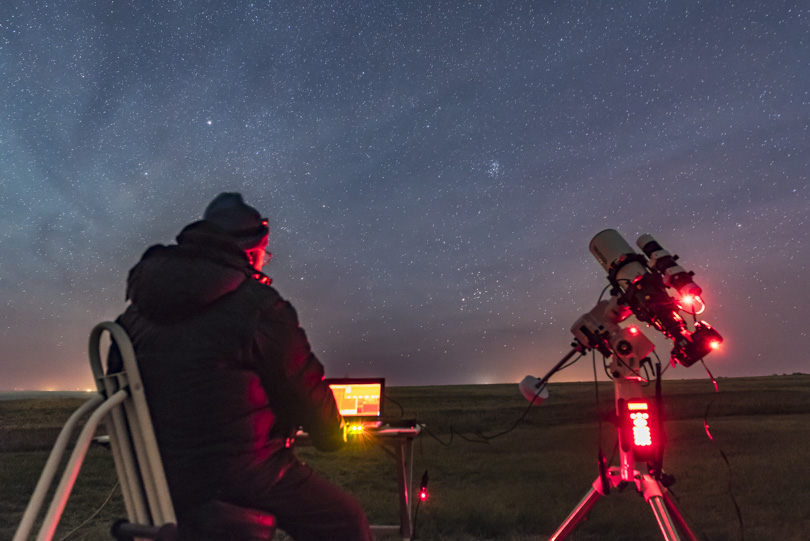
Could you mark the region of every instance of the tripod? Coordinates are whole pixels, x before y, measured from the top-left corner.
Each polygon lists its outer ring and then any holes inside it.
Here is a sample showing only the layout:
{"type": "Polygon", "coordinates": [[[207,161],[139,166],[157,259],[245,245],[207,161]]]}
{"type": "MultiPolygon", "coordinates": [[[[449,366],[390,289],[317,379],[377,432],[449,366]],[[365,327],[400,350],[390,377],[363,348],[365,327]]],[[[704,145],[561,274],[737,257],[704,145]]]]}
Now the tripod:
{"type": "Polygon", "coordinates": [[[550,539],[554,541],[565,538],[582,520],[600,497],[609,494],[611,488],[632,484],[651,506],[665,541],[680,541],[678,526],[687,540],[697,541],[660,481],[662,450],[657,432],[661,429],[657,406],[642,397],[639,369],[656,346],[635,326],[620,326],[631,314],[673,341],[671,360],[689,367],[722,343],[721,335],[705,322],[695,319],[703,309],[702,290],[692,281],[692,274],[676,263],[677,257],[670,254],[649,234],[642,235],[636,242],[645,255],[637,254],[616,230],[608,229],[596,235],[588,248],[607,273],[612,295],[609,300],[599,300],[594,308],[579,318],[570,329],[575,338],[574,349],[554,366],[550,372],[540,380],[528,375],[519,385],[522,394],[533,404],[540,404],[548,395],[545,385],[550,376],[562,368],[575,353],[592,349],[613,360],[609,368],[614,385],[620,453],[620,466],[607,469],[600,452],[600,474],[586,495],[550,539]],[[690,330],[679,312],[692,313],[694,329],[690,330]]]}
{"type": "MultiPolygon", "coordinates": [[[[668,541],[679,541],[683,539],[697,541],[696,536],[691,531],[663,485],[649,473],[645,463],[636,459],[632,447],[624,444],[628,436],[619,429],[620,447],[620,467],[611,467],[605,471],[600,463],[600,474],[584,497],[548,540],[555,541],[564,539],[583,521],[590,510],[601,497],[609,494],[611,488],[617,488],[631,482],[651,507],[664,539],[668,541]],[[681,530],[683,537],[679,536],[677,527],[681,530]]],[[[621,409],[628,400],[642,397],[640,381],[628,374],[628,370],[614,359],[610,369],[614,375],[614,387],[617,412],[621,416],[621,409]]]]}

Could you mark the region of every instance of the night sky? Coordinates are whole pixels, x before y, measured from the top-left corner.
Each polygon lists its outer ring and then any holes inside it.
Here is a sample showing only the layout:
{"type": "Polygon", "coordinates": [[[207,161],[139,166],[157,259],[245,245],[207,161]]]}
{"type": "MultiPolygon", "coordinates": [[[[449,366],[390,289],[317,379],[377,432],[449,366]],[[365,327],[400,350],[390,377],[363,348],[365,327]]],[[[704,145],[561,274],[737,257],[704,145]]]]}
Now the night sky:
{"type": "MultiPolygon", "coordinates": [[[[170,2],[4,1],[0,18],[0,390],[93,388],[85,349],[90,328],[123,312],[125,275],[152,243],[169,243],[221,191],[237,191],[270,218],[273,284],[294,305],[328,376],[383,376],[393,385],[517,382],[527,374],[541,376],[570,349],[572,322],[594,306],[608,280],[587,247],[592,237],[604,228],[618,229],[633,247],[639,234],[651,233],[695,275],[708,307],[704,316],[725,338],[724,349],[706,360],[715,377],[808,372],[810,267],[810,10],[804,2],[625,1],[341,2],[170,2]]],[[[589,357],[559,375],[558,381],[593,378],[589,357]]],[[[700,378],[707,373],[699,365],[669,369],[667,377],[700,378]]],[[[670,348],[662,341],[657,351],[666,363],[670,348]]]]}

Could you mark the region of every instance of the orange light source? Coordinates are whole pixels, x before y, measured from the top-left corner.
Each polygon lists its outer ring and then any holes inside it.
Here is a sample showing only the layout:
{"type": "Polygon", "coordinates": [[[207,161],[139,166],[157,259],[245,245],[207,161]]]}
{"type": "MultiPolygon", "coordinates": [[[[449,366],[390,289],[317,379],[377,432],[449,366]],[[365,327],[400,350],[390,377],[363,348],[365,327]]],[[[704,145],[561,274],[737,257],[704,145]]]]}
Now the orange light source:
{"type": "Polygon", "coordinates": [[[627,407],[629,411],[649,411],[649,405],[645,402],[628,402],[627,407]]]}
{"type": "Polygon", "coordinates": [[[717,340],[712,340],[709,344],[709,345],[712,350],[716,350],[720,349],[721,345],[721,341],[717,340]]]}

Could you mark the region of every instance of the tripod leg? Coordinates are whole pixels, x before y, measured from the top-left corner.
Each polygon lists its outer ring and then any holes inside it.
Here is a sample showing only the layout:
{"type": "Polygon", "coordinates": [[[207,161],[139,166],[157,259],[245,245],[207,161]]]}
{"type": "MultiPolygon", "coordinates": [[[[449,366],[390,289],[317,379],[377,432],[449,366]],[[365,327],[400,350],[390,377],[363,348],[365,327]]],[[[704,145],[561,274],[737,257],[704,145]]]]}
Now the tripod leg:
{"type": "Polygon", "coordinates": [[[678,525],[685,536],[690,541],[699,541],[687,524],[667,492],[663,492],[663,499],[667,509],[678,525]]]}
{"type": "Polygon", "coordinates": [[[596,487],[601,485],[601,479],[597,478],[592,487],[575,508],[553,534],[549,537],[549,541],[559,541],[565,539],[579,524],[584,519],[591,508],[602,495],[596,487]]]}
{"type": "Polygon", "coordinates": [[[662,533],[666,540],[678,541],[681,539],[676,528],[676,523],[681,529],[689,541],[697,541],[696,537],[689,528],[682,516],[679,512],[671,499],[657,480],[648,475],[641,476],[641,488],[645,499],[651,506],[662,533]]]}
{"type": "Polygon", "coordinates": [[[650,504],[663,536],[666,541],[680,541],[675,525],[668,513],[664,502],[662,496],[654,496],[648,499],[648,503],[650,504]]]}

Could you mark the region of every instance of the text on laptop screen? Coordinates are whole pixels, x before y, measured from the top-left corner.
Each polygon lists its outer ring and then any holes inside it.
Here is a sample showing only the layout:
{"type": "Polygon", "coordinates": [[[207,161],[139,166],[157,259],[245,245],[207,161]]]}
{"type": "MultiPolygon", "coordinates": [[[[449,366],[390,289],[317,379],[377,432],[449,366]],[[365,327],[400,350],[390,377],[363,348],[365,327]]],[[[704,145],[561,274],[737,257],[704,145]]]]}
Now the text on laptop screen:
{"type": "Polygon", "coordinates": [[[381,415],[381,404],[382,384],[378,382],[372,383],[330,383],[329,386],[333,393],[336,403],[341,415],[345,417],[375,417],[381,415]]]}

